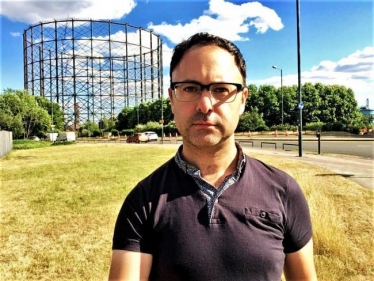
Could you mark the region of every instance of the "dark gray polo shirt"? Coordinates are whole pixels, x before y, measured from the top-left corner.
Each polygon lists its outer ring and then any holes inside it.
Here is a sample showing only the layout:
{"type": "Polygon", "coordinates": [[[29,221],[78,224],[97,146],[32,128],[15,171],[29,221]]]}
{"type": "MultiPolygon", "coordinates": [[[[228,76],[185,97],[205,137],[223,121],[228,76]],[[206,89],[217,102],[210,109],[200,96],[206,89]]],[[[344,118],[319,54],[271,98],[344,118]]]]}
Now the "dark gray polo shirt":
{"type": "Polygon", "coordinates": [[[312,236],[312,231],[309,211],[304,195],[295,180],[282,171],[246,156],[245,165],[239,179],[223,191],[215,200],[210,215],[206,195],[191,176],[178,166],[174,158],[170,160],[138,184],[127,197],[118,215],[113,240],[113,249],[119,249],[142,252],[152,254],[153,260],[150,280],[280,280],[284,263],[285,254],[297,251],[306,245],[312,236]]]}

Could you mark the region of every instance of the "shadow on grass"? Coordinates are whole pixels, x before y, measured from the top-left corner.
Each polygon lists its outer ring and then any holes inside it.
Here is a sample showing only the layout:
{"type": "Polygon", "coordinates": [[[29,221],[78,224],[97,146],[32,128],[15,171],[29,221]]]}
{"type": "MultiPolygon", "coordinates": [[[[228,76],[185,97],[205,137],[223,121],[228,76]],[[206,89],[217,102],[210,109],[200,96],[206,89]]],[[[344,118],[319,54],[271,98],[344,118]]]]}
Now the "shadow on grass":
{"type": "Polygon", "coordinates": [[[315,176],[322,176],[320,177],[329,176],[341,176],[347,178],[353,177],[356,175],[350,174],[343,174],[339,173],[335,173],[333,174],[318,174],[315,176]]]}
{"type": "Polygon", "coordinates": [[[335,173],[333,174],[316,174],[316,176],[324,177],[325,176],[341,176],[345,178],[373,178],[374,180],[374,177],[366,176],[359,176],[351,174],[343,174],[339,173],[335,173]]]}

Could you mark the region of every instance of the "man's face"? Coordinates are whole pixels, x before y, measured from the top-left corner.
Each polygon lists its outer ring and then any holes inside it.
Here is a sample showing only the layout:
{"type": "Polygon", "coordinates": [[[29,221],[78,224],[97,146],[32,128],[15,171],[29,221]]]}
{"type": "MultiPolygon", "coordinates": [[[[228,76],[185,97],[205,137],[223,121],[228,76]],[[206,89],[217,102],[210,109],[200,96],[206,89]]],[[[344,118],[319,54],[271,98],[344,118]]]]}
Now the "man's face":
{"type": "MultiPolygon", "coordinates": [[[[197,100],[190,102],[182,102],[177,100],[172,89],[169,88],[169,96],[174,117],[177,127],[183,137],[185,142],[196,147],[210,147],[221,143],[233,136],[235,130],[239,120],[239,116],[243,113],[248,92],[246,88],[242,91],[238,92],[234,101],[230,103],[218,102],[214,100],[209,92],[205,89],[197,100]]],[[[225,50],[214,46],[195,47],[188,51],[174,70],[172,74],[172,82],[196,81],[203,84],[208,84],[216,82],[243,83],[243,79],[232,55],[225,50]]]]}

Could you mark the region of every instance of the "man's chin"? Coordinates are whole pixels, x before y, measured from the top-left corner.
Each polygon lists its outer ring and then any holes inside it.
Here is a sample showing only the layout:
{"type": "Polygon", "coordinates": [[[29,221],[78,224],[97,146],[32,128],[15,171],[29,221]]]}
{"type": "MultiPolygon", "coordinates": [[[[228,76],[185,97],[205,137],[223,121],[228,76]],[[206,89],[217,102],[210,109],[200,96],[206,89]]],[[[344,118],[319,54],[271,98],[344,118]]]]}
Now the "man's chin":
{"type": "Polygon", "coordinates": [[[210,134],[209,135],[201,136],[193,136],[186,138],[184,138],[185,141],[194,146],[198,148],[205,148],[214,146],[220,143],[223,137],[210,134]]]}

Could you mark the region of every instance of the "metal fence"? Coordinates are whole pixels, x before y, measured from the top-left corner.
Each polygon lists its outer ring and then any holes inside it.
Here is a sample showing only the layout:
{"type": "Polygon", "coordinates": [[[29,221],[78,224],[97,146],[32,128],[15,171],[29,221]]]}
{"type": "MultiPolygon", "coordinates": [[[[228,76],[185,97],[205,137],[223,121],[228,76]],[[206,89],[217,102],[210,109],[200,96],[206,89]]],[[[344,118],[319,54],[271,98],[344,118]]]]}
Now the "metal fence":
{"type": "Polygon", "coordinates": [[[6,131],[0,131],[0,158],[4,156],[9,153],[12,149],[13,145],[12,134],[12,132],[6,131]]]}

